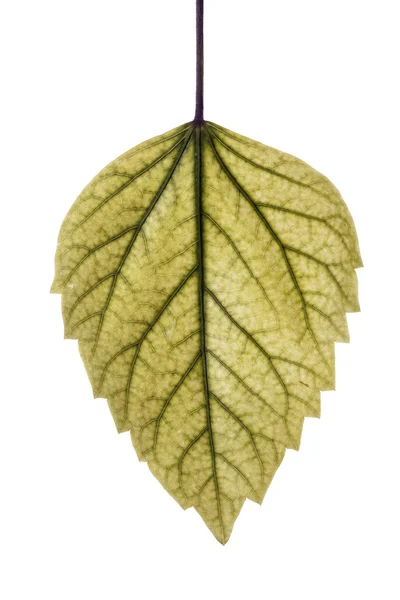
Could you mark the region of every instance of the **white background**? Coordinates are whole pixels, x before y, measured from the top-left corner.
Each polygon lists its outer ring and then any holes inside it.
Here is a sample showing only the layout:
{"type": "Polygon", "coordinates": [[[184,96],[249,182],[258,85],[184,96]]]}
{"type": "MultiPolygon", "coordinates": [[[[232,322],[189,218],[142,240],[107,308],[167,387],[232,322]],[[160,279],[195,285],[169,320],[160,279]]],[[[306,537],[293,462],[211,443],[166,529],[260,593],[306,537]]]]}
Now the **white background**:
{"type": "Polygon", "coordinates": [[[399,268],[400,195],[399,190],[399,6],[397,0],[206,0],[206,118],[297,156],[327,175],[339,188],[355,219],[365,268],[359,271],[361,313],[349,316],[351,345],[337,344],[337,391],[322,394],[322,419],[306,421],[300,452],[288,451],[261,507],[247,501],[226,547],[219,546],[193,509],[184,513],[136,457],[128,434],[118,436],[104,399],[94,401],[75,341],[64,341],[59,297],[49,295],[58,229],[67,210],[86,183],[109,161],[138,143],[192,118],[194,107],[194,0],[33,0],[5,0],[1,10],[1,255],[0,504],[0,596],[6,600],[231,599],[310,600],[399,599],[399,560],[400,369],[399,268]]]}

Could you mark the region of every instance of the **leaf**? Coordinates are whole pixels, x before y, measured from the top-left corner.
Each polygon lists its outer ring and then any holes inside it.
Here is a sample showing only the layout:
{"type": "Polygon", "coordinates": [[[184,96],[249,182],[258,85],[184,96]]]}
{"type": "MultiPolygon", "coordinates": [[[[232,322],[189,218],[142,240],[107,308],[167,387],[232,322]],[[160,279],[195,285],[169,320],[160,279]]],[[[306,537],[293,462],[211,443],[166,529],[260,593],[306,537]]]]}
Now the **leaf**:
{"type": "Polygon", "coordinates": [[[334,388],[334,341],[349,341],[345,311],[358,311],[356,269],[362,265],[352,219],[337,189],[323,176],[298,159],[207,122],[187,124],[138,146],[111,163],[85,188],[69,212],[61,228],[56,258],[56,277],[51,291],[61,293],[66,338],[78,338],[80,350],[96,397],[106,397],[119,432],[130,431],[138,455],[183,508],[194,506],[220,543],[226,543],[245,498],[260,503],[287,448],[299,448],[304,416],[320,416],[320,391],[334,388]]]}

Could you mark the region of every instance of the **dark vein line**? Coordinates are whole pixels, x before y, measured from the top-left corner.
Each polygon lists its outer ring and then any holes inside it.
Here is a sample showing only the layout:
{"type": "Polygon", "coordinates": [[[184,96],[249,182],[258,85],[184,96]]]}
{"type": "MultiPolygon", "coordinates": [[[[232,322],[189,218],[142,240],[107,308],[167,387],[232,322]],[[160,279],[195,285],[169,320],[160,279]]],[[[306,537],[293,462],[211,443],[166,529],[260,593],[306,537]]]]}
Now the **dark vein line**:
{"type": "Polygon", "coordinates": [[[164,266],[168,264],[177,258],[185,253],[192,247],[196,245],[196,242],[193,242],[187,246],[181,251],[175,254],[169,258],[155,265],[154,266],[155,269],[159,267],[164,266]]]}
{"type": "Polygon", "coordinates": [[[197,355],[181,378],[175,386],[170,394],[166,400],[156,420],[156,425],[154,437],[154,442],[152,447],[147,452],[151,450],[155,450],[157,445],[160,423],[171,400],[179,389],[195,366],[201,355],[199,352],[197,355]]]}
{"type": "Polygon", "coordinates": [[[66,337],[70,336],[75,329],[88,320],[96,316],[100,316],[101,315],[101,311],[98,311],[87,316],[78,321],[75,325],[71,327],[67,333],[65,335],[66,337]]]}
{"type": "Polygon", "coordinates": [[[280,356],[275,356],[271,355],[271,360],[274,361],[280,361],[295,365],[299,368],[303,369],[311,374],[317,378],[318,378],[328,385],[331,386],[331,382],[330,382],[325,378],[321,375],[319,374],[309,367],[303,364],[293,360],[280,356]]]}
{"type": "MultiPolygon", "coordinates": [[[[184,137],[183,134],[189,130],[193,126],[191,122],[184,125],[175,133],[169,136],[158,140],[145,146],[145,142],[137,147],[127,151],[114,161],[114,163],[117,167],[122,160],[130,159],[134,156],[141,153],[145,152],[161,144],[171,140],[179,136],[184,137]]],[[[95,177],[96,183],[103,180],[116,176],[126,177],[131,178],[137,176],[127,173],[123,173],[116,171],[111,172],[111,173],[100,176],[95,177]]]]}
{"type": "Polygon", "coordinates": [[[171,345],[171,349],[173,349],[179,346],[185,342],[192,337],[199,333],[200,333],[200,329],[198,329],[196,330],[185,336],[185,337],[174,344],[171,345]]]}
{"type": "Polygon", "coordinates": [[[60,256],[61,261],[69,251],[70,252],[73,249],[85,249],[88,253],[90,250],[91,249],[87,246],[83,244],[72,244],[69,248],[65,249],[60,256]]]}
{"type": "Polygon", "coordinates": [[[98,281],[81,295],[75,302],[69,310],[68,315],[68,319],[70,319],[73,312],[83,299],[91,293],[100,285],[109,278],[114,277],[115,273],[114,272],[107,275],[100,280],[98,281]]]}
{"type": "Polygon", "coordinates": [[[155,318],[143,335],[139,342],[136,355],[133,359],[130,368],[130,372],[126,390],[125,402],[124,407],[124,422],[126,422],[128,415],[128,403],[129,397],[130,387],[134,372],[135,365],[141,349],[142,344],[146,338],[166,309],[175,297],[183,287],[186,283],[197,270],[197,264],[189,272],[182,281],[168,298],[160,310],[157,314],[155,318]]]}
{"type": "Polygon", "coordinates": [[[106,312],[112,297],[118,277],[133,246],[147,219],[165,190],[173,175],[190,141],[193,131],[192,129],[185,139],[185,142],[176,157],[167,175],[146,211],[142,217],[137,227],[134,232],[125,252],[117,269],[115,272],[111,288],[108,295],[99,324],[92,352],[92,359],[96,351],[103,324],[106,312]]]}
{"type": "MultiPolygon", "coordinates": [[[[267,359],[287,398],[289,394],[286,386],[279,373],[274,366],[270,355],[257,341],[245,328],[241,326],[216,296],[207,286],[205,290],[233,324],[238,329],[256,346],[267,359]]],[[[276,415],[282,418],[282,416],[271,406],[271,410],[275,412],[276,415]]]]}
{"type": "MultiPolygon", "coordinates": [[[[209,126],[218,130],[218,128],[211,124],[207,123],[207,132],[215,138],[223,146],[230,152],[249,164],[272,175],[286,180],[289,182],[304,188],[309,189],[325,199],[331,204],[337,205],[330,196],[313,187],[313,186],[294,179],[289,176],[283,174],[276,171],[272,168],[266,167],[255,162],[239,153],[220,139],[216,134],[211,131],[208,131],[209,126]]],[[[244,143],[242,141],[229,134],[225,130],[222,133],[241,143],[244,143]]]]}
{"type": "MultiPolygon", "coordinates": [[[[100,393],[101,389],[107,370],[114,360],[124,352],[132,348],[137,346],[138,350],[132,361],[130,369],[130,377],[128,381],[128,387],[130,387],[130,381],[133,375],[133,368],[142,344],[148,335],[160,318],[166,309],[172,301],[181,290],[197,269],[197,265],[195,265],[185,276],[179,284],[167,299],[158,312],[151,323],[149,324],[147,328],[138,340],[124,347],[108,361],[103,370],[100,382],[99,387],[96,393],[100,393]]],[[[124,410],[125,416],[125,422],[127,417],[126,413],[127,409],[127,399],[126,397],[124,410]]],[[[129,393],[129,389],[128,390],[127,394],[129,393]]]]}
{"type": "MultiPolygon", "coordinates": [[[[351,257],[352,253],[343,234],[330,224],[326,219],[298,211],[293,209],[289,209],[285,207],[263,202],[256,202],[257,206],[279,211],[294,215],[308,220],[320,222],[324,225],[339,237],[346,249],[346,250],[351,257]]],[[[336,218],[341,215],[331,215],[331,217],[336,218]]]]}
{"type": "MultiPolygon", "coordinates": [[[[266,406],[277,416],[282,419],[285,418],[281,415],[261,396],[257,392],[247,385],[245,381],[234,371],[217,355],[211,350],[207,348],[207,352],[225,368],[230,374],[236,378],[239,382],[249,393],[257,398],[266,406]]],[[[287,393],[287,397],[290,395],[287,393]]],[[[287,408],[288,411],[288,405],[287,408]]]]}
{"type": "Polygon", "coordinates": [[[328,264],[309,254],[296,248],[290,246],[286,246],[286,250],[293,252],[315,262],[324,268],[335,284],[342,295],[348,302],[350,301],[340,283],[332,272],[328,264]]]}
{"type": "Polygon", "coordinates": [[[319,314],[329,322],[330,324],[335,330],[341,339],[345,339],[346,337],[337,326],[336,324],[330,315],[328,315],[325,313],[320,309],[314,305],[308,302],[307,301],[307,305],[313,310],[319,314]]]}
{"type": "Polygon", "coordinates": [[[202,171],[203,167],[202,160],[202,127],[196,127],[195,132],[195,195],[197,219],[198,261],[199,267],[198,290],[199,303],[200,337],[203,372],[204,391],[206,404],[207,424],[209,435],[210,450],[212,463],[212,469],[216,498],[219,522],[220,526],[222,543],[225,543],[225,534],[222,516],[219,488],[216,466],[216,454],[213,435],[211,409],[209,390],[206,344],[206,326],[205,303],[204,291],[205,286],[204,252],[203,209],[202,198],[203,192],[202,171]]]}
{"type": "Polygon", "coordinates": [[[124,405],[123,422],[122,427],[124,428],[128,418],[128,403],[131,384],[133,376],[134,370],[140,350],[142,341],[136,348],[135,352],[130,365],[129,373],[125,390],[124,401],[124,405]]]}
{"type": "Polygon", "coordinates": [[[262,285],[259,279],[253,272],[247,262],[242,255],[230,236],[225,231],[208,213],[204,213],[204,215],[225,237],[231,245],[234,250],[236,254],[242,262],[252,278],[256,282],[258,286],[271,308],[274,312],[279,324],[279,318],[275,307],[269,297],[266,291],[262,285]]]}
{"type": "MultiPolygon", "coordinates": [[[[184,143],[188,136],[185,136],[177,142],[167,151],[149,165],[144,168],[132,177],[114,192],[108,196],[98,205],[78,224],[75,227],[72,231],[68,233],[68,238],[80,227],[108,202],[113,198],[119,194],[132,183],[137,179],[150,170],[160,162],[161,162],[180,145],[184,143]]],[[[189,136],[190,139],[191,132],[189,136]]]]}
{"type": "Polygon", "coordinates": [[[293,283],[297,291],[302,306],[302,310],[306,326],[323,361],[329,370],[329,366],[325,357],[322,352],[318,341],[309,321],[309,318],[305,301],[295,273],[287,255],[286,248],[277,234],[252,198],[244,189],[236,179],[220,156],[215,147],[214,143],[209,135],[208,139],[213,152],[222,170],[243,196],[249,203],[260,218],[271,235],[278,245],[293,283]]]}
{"type": "Polygon", "coordinates": [[[182,490],[185,495],[186,495],[181,482],[183,462],[185,458],[189,452],[193,447],[201,438],[208,430],[208,429],[207,425],[189,444],[185,449],[178,461],[178,470],[179,486],[182,490]]]}
{"type": "Polygon", "coordinates": [[[234,512],[234,504],[232,498],[231,498],[226,494],[223,492],[221,492],[221,496],[225,498],[229,503],[231,507],[232,515],[234,512]]]}
{"type": "MultiPolygon", "coordinates": [[[[191,416],[196,413],[202,411],[200,410],[206,409],[206,404],[203,404],[201,405],[195,409],[192,410],[188,412],[186,416],[185,415],[185,419],[186,421],[187,417],[191,416]]],[[[193,396],[192,397],[193,399],[193,396]]]]}
{"type": "Polygon", "coordinates": [[[258,503],[260,503],[260,499],[257,493],[249,480],[245,474],[236,466],[223,455],[220,453],[216,453],[217,457],[218,456],[226,462],[234,471],[238,473],[247,484],[250,488],[254,495],[258,503]]]}
{"type": "Polygon", "coordinates": [[[267,404],[271,411],[282,420],[288,437],[296,449],[297,445],[292,436],[286,419],[289,409],[289,393],[285,383],[282,378],[279,372],[274,365],[272,358],[268,353],[247,330],[240,325],[234,318],[210,289],[206,287],[205,289],[214,301],[237,328],[257,347],[268,360],[272,370],[280,384],[284,392],[286,400],[286,407],[285,416],[281,415],[268,403],[267,404]]]}
{"type": "Polygon", "coordinates": [[[96,395],[100,394],[104,381],[106,373],[107,373],[108,369],[115,360],[124,353],[133,348],[137,348],[140,344],[140,341],[136,341],[122,348],[115,354],[109,359],[104,368],[100,380],[99,385],[95,393],[96,395]]]}
{"type": "Polygon", "coordinates": [[[260,437],[266,440],[271,444],[272,444],[274,451],[275,460],[274,461],[276,465],[278,462],[278,452],[275,440],[259,432],[254,434],[254,437],[260,437]]]}
{"type": "MultiPolygon", "coordinates": [[[[204,482],[201,486],[199,490],[196,495],[198,497],[200,497],[202,493],[206,487],[209,482],[213,479],[213,475],[210,475],[204,482]]],[[[201,503],[201,500],[200,501],[201,503]]]]}
{"type": "MultiPolygon", "coordinates": [[[[175,138],[182,135],[189,130],[192,126],[192,122],[190,122],[182,125],[180,129],[169,136],[148,144],[148,146],[140,144],[140,146],[127,151],[127,152],[120,157],[122,159],[126,158],[130,158],[135,155],[144,152],[153,148],[165,142],[175,138]]],[[[117,158],[118,164],[119,162],[117,158]]],[[[146,142],[142,143],[145,144],[146,142]]]]}
{"type": "Polygon", "coordinates": [[[171,233],[176,229],[183,225],[185,223],[196,217],[195,213],[194,215],[189,215],[191,216],[187,217],[175,225],[170,230],[171,233]]]}
{"type": "Polygon", "coordinates": [[[305,405],[313,414],[316,418],[319,418],[319,413],[313,408],[309,402],[297,395],[291,393],[290,396],[301,403],[305,405]]]}
{"type": "Polygon", "coordinates": [[[249,436],[254,452],[259,463],[261,474],[264,478],[264,466],[262,461],[257,447],[255,443],[253,434],[249,428],[245,424],[217,395],[212,392],[210,393],[221,407],[240,425],[247,434],[249,436]]]}
{"type": "Polygon", "coordinates": [[[89,250],[85,256],[78,262],[64,281],[61,285],[64,286],[66,285],[74,274],[79,268],[86,260],[90,256],[102,248],[115,241],[122,237],[131,231],[136,229],[137,225],[130,227],[110,238],[104,242],[89,250]]]}

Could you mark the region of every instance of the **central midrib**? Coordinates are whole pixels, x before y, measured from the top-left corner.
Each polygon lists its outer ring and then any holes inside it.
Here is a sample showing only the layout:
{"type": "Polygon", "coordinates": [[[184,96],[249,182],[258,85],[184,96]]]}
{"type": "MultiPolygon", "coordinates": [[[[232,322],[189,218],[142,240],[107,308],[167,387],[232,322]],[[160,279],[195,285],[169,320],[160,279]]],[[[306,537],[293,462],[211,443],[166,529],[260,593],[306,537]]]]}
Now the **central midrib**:
{"type": "Polygon", "coordinates": [[[203,189],[203,154],[202,125],[197,125],[195,129],[195,194],[196,210],[197,232],[198,276],[199,313],[200,327],[200,349],[202,361],[204,393],[205,397],[210,449],[212,464],[212,474],[214,482],[219,521],[220,525],[223,543],[225,540],[225,535],[222,517],[219,488],[216,466],[216,454],[213,435],[209,385],[206,340],[206,320],[205,297],[205,280],[204,257],[204,220],[202,199],[203,189]]]}

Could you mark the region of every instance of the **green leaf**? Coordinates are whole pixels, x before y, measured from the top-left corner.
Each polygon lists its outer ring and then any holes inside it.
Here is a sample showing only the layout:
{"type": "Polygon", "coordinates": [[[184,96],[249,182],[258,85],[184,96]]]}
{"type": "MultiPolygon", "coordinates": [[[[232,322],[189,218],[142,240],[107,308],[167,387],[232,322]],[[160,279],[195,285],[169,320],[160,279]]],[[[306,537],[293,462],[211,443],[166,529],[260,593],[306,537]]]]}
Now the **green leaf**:
{"type": "Polygon", "coordinates": [[[111,163],[85,188],[69,212],[61,228],[56,258],[56,277],[51,291],[61,293],[66,338],[76,338],[96,397],[106,397],[119,432],[130,431],[137,454],[183,508],[194,506],[220,543],[226,543],[246,497],[260,504],[287,447],[298,449],[304,416],[320,416],[320,391],[334,388],[334,341],[349,341],[345,312],[358,310],[356,268],[362,266],[354,224],[338,191],[326,178],[298,159],[209,123],[187,124],[140,145],[111,163]]]}

